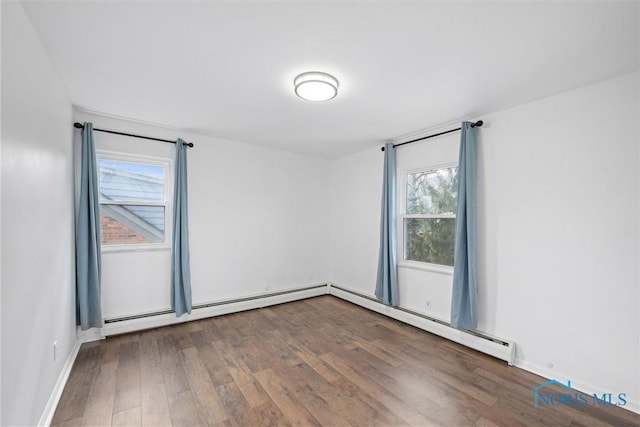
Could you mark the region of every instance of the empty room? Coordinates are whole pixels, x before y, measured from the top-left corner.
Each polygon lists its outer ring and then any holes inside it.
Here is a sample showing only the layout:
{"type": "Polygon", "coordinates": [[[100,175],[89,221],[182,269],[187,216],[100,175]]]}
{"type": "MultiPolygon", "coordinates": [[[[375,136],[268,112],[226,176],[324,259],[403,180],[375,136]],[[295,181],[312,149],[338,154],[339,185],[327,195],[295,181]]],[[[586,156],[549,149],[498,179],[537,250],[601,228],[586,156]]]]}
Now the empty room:
{"type": "Polygon", "coordinates": [[[0,425],[11,426],[640,426],[640,1],[296,1],[1,1],[0,354],[0,425]]]}

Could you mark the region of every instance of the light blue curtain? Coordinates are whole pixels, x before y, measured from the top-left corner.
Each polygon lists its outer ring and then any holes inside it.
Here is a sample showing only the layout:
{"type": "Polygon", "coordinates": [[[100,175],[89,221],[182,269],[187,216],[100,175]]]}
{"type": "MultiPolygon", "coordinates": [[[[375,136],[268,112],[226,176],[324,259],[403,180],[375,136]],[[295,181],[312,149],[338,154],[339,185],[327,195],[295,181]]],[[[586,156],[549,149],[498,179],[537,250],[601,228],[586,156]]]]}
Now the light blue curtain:
{"type": "Polygon", "coordinates": [[[171,292],[171,300],[172,308],[178,317],[186,313],[191,313],[192,306],[189,246],[187,182],[187,167],[186,150],[183,139],[178,138],[176,145],[175,174],[173,217],[172,271],[171,292]]]}
{"type": "Polygon", "coordinates": [[[458,204],[456,218],[456,228],[451,317],[451,325],[458,329],[475,329],[477,325],[476,301],[477,297],[476,262],[476,203],[477,147],[476,140],[477,128],[471,127],[471,122],[462,122],[458,172],[458,204]]]}
{"type": "Polygon", "coordinates": [[[384,304],[395,306],[399,301],[397,280],[396,259],[396,168],[395,149],[391,143],[387,143],[385,146],[382,199],[381,210],[380,245],[379,254],[378,269],[375,294],[384,304]]]}
{"type": "Polygon", "coordinates": [[[82,132],[81,161],[79,205],[76,228],[76,319],[82,330],[94,327],[102,327],[103,323],[101,311],[101,245],[99,211],[98,172],[93,135],[92,123],[85,122],[82,132]]]}

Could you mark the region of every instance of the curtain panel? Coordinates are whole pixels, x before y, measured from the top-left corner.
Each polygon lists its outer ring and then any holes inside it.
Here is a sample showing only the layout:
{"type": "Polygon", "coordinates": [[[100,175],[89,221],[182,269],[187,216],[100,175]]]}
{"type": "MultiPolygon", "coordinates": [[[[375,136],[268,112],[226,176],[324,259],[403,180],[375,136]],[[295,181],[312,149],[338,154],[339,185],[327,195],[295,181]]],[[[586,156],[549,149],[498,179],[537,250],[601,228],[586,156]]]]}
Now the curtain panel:
{"type": "Polygon", "coordinates": [[[393,306],[397,305],[399,301],[397,278],[396,253],[396,153],[392,143],[387,143],[385,147],[383,179],[383,185],[381,209],[380,242],[378,268],[375,293],[376,297],[385,304],[393,306]]]}
{"type": "Polygon", "coordinates": [[[477,146],[476,141],[477,127],[471,127],[471,122],[463,122],[461,128],[458,181],[458,202],[456,218],[456,231],[454,255],[454,266],[451,313],[451,325],[457,329],[468,330],[477,328],[477,316],[476,307],[477,301],[476,254],[476,228],[477,195],[476,186],[477,164],[477,146]]]}
{"type": "Polygon", "coordinates": [[[176,143],[175,178],[173,208],[173,236],[172,249],[171,306],[178,317],[186,313],[191,313],[192,307],[190,263],[189,246],[187,180],[187,169],[186,148],[183,140],[179,138],[176,143]]]}
{"type": "Polygon", "coordinates": [[[101,308],[101,245],[99,208],[98,171],[93,134],[92,123],[85,122],[82,132],[81,143],[80,185],[79,204],[76,222],[76,321],[83,331],[95,327],[102,327],[103,323],[101,308]]]}

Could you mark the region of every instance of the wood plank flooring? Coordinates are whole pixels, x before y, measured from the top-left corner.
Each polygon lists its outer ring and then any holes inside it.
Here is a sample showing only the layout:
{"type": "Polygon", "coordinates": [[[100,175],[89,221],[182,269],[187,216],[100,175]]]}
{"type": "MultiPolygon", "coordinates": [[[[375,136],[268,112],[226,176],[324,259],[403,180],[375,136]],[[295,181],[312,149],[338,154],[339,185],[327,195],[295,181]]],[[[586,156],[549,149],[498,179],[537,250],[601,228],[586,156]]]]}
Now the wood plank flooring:
{"type": "Polygon", "coordinates": [[[459,345],[330,296],[322,297],[115,337],[82,346],[53,419],[53,426],[362,426],[547,426],[640,426],[640,416],[616,407],[555,407],[533,408],[533,389],[547,380],[459,345]]]}

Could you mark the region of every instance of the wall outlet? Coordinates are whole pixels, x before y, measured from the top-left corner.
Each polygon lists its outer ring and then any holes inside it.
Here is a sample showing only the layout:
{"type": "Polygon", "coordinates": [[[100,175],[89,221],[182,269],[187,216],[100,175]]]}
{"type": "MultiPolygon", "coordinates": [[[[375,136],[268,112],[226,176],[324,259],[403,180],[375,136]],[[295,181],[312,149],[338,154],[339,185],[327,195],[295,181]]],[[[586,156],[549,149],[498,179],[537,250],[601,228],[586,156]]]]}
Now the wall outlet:
{"type": "Polygon", "coordinates": [[[427,299],[426,302],[426,308],[427,310],[431,310],[432,306],[432,301],[429,299],[427,299]]]}
{"type": "Polygon", "coordinates": [[[266,291],[271,289],[271,286],[269,282],[268,281],[264,281],[264,290],[266,291]]]}
{"type": "Polygon", "coordinates": [[[58,342],[56,341],[54,341],[52,347],[53,357],[53,361],[54,363],[57,359],[57,348],[58,342]]]}

